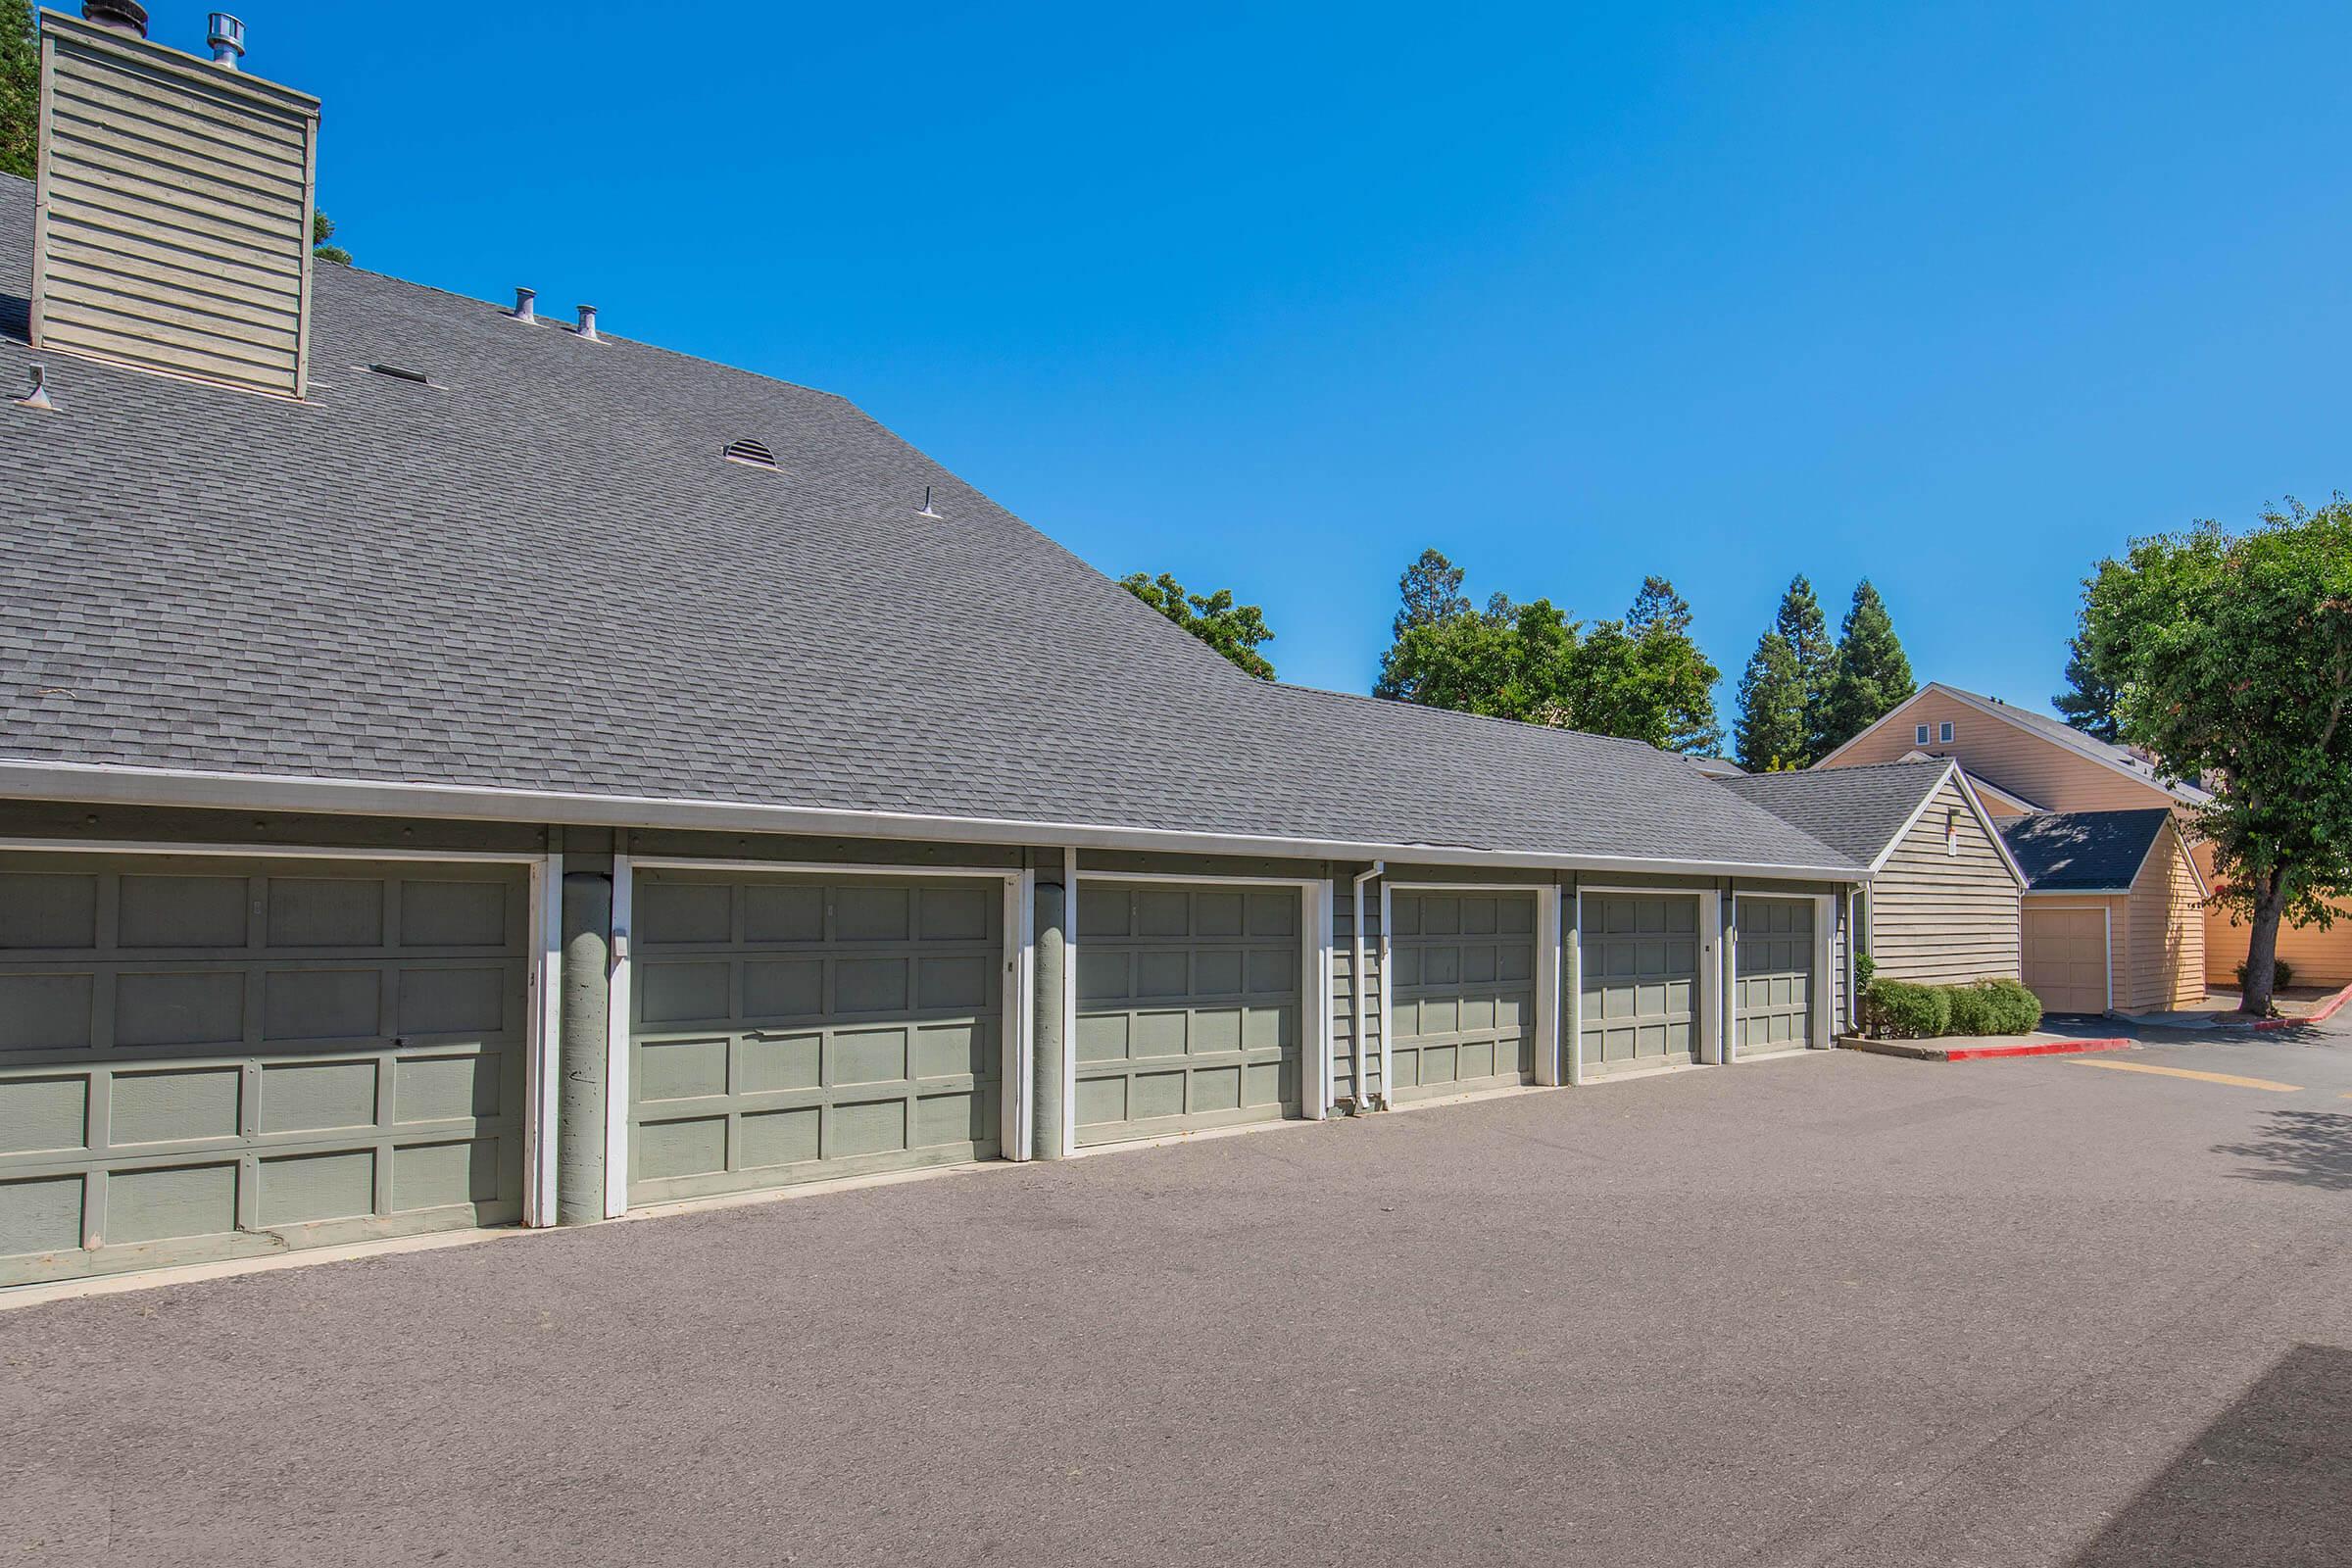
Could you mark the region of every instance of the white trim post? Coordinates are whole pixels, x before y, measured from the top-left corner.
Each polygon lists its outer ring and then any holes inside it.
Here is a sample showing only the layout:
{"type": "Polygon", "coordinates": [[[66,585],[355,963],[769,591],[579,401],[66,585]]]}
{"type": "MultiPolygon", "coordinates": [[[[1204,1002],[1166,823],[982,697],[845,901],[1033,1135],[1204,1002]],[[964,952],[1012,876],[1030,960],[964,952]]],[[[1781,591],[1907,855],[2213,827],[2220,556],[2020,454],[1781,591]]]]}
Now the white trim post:
{"type": "Polygon", "coordinates": [[[613,856],[612,906],[612,932],[608,989],[606,1195],[605,1211],[607,1218],[618,1218],[627,1211],[630,1148],[632,983],[633,869],[631,858],[624,851],[613,856]]]}
{"type": "Polygon", "coordinates": [[[1075,1125],[1079,1015],[1079,993],[1078,988],[1080,885],[1077,849],[1073,846],[1063,850],[1064,910],[1064,934],[1061,982],[1061,1062],[1060,1150],[1065,1156],[1076,1152],[1075,1125]]]}
{"type": "Polygon", "coordinates": [[[1815,916],[1815,958],[1816,994],[1813,1000],[1812,1049],[1828,1049],[1834,1042],[1837,1011],[1837,931],[1838,900],[1833,895],[1815,895],[1813,902],[1815,916]]]}
{"type": "Polygon", "coordinates": [[[1004,923],[1005,958],[1003,1004],[1004,1040],[1000,1126],[1001,1157],[1018,1162],[1030,1160],[1034,1156],[1035,1064],[1034,996],[1036,956],[1035,930],[1035,872],[1027,868],[1004,879],[1004,923]]]}
{"type": "Polygon", "coordinates": [[[1332,1055],[1335,1044],[1335,885],[1328,877],[1320,883],[1300,886],[1302,928],[1307,938],[1302,956],[1302,984],[1309,988],[1299,1009],[1299,1026],[1303,1036],[1299,1093],[1301,1114],[1308,1120],[1325,1120],[1332,1104],[1332,1055]]]}
{"type": "Polygon", "coordinates": [[[1560,1046],[1560,1005],[1562,975],[1562,889],[1555,882],[1536,889],[1537,918],[1536,989],[1537,1000],[1535,1078],[1539,1086],[1555,1087],[1562,1083],[1560,1046]]]}
{"type": "Polygon", "coordinates": [[[1583,1087],[1586,1081],[1583,1054],[1583,1005],[1582,942],[1584,890],[1581,883],[1570,890],[1567,906],[1572,916],[1563,943],[1567,973],[1565,979],[1568,1001],[1567,1081],[1571,1087],[1583,1087]]]}
{"type": "Polygon", "coordinates": [[[531,897],[536,929],[536,955],[529,1070],[526,1076],[525,1224],[542,1228],[556,1224],[561,1066],[560,1058],[563,855],[551,852],[533,864],[531,897]]]}

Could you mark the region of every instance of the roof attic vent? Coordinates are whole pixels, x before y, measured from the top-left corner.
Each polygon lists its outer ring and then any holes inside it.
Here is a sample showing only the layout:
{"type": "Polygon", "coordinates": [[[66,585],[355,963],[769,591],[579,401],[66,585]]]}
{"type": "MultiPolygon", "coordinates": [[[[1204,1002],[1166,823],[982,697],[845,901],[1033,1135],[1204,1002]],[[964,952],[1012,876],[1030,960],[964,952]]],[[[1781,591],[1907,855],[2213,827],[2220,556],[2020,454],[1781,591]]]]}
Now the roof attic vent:
{"type": "Polygon", "coordinates": [[[771,451],[761,443],[754,440],[742,439],[728,444],[721,454],[727,461],[769,469],[778,469],[779,466],[771,451]]]}
{"type": "Polygon", "coordinates": [[[26,394],[16,400],[18,406],[40,411],[53,411],[54,407],[46,388],[45,367],[39,364],[32,364],[27,367],[29,374],[29,389],[26,394]]]}
{"type": "Polygon", "coordinates": [[[144,6],[132,0],[85,0],[82,10],[83,19],[95,26],[146,39],[148,32],[148,14],[144,6]]]}
{"type": "Polygon", "coordinates": [[[246,29],[242,20],[228,13],[213,12],[208,17],[208,43],[213,52],[213,63],[224,70],[238,71],[240,59],[246,51],[245,39],[246,29]]]}
{"type": "Polygon", "coordinates": [[[582,304],[577,307],[576,336],[588,341],[601,341],[597,326],[597,307],[589,304],[582,304]]]}
{"type": "Polygon", "coordinates": [[[514,306],[510,314],[514,319],[525,324],[536,324],[535,303],[538,292],[532,288],[518,286],[515,291],[516,297],[514,306]]]}
{"type": "Polygon", "coordinates": [[[377,363],[368,365],[368,369],[379,374],[411,382],[429,385],[429,377],[423,372],[387,364],[377,363]]]}

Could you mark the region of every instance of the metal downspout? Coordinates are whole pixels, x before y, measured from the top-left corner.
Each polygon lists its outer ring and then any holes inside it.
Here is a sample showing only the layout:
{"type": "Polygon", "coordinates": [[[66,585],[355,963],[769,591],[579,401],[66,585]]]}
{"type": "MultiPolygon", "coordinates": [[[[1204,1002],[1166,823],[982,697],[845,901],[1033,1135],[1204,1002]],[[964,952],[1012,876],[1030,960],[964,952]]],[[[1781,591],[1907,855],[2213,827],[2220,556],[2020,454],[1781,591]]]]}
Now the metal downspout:
{"type": "Polygon", "coordinates": [[[1353,1098],[1357,1113],[1367,1109],[1371,1103],[1367,1077],[1366,1022],[1364,997],[1364,983],[1367,953],[1364,935],[1364,887],[1366,882],[1383,874],[1386,859],[1374,861],[1369,868],[1352,879],[1350,999],[1352,1022],[1353,1069],[1353,1098]]]}

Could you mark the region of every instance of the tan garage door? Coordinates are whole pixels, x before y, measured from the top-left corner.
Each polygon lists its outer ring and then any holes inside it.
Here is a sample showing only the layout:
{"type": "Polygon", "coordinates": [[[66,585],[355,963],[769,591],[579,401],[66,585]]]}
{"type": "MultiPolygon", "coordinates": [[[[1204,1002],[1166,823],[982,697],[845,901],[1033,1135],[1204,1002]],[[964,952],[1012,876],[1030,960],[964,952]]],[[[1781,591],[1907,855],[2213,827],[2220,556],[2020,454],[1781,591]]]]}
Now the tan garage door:
{"type": "Polygon", "coordinates": [[[2023,915],[2024,982],[2040,1000],[2047,1013],[2100,1013],[2108,1008],[2108,912],[2100,906],[2035,907],[2029,902],[2023,915]]]}

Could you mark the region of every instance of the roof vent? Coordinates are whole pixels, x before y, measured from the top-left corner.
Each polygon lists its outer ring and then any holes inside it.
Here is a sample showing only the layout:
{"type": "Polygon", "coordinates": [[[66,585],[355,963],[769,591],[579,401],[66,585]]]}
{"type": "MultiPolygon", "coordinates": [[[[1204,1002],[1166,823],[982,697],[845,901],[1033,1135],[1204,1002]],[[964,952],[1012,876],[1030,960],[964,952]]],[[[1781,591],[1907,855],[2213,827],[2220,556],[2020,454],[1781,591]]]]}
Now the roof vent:
{"type": "Polygon", "coordinates": [[[587,304],[577,306],[577,318],[576,333],[581,338],[590,341],[602,341],[597,330],[597,307],[587,304]]]}
{"type": "Polygon", "coordinates": [[[16,401],[18,406],[42,411],[54,411],[54,406],[47,393],[45,383],[45,368],[39,364],[28,365],[30,385],[27,393],[16,401]]]}
{"type": "Polygon", "coordinates": [[[148,15],[144,6],[132,0],[83,0],[82,18],[96,26],[145,39],[148,32],[148,15]]]}
{"type": "Polygon", "coordinates": [[[516,299],[511,315],[514,319],[525,324],[536,324],[538,319],[535,313],[536,289],[518,286],[515,291],[516,299]]]}
{"type": "Polygon", "coordinates": [[[240,58],[245,54],[245,24],[234,15],[214,11],[208,18],[208,43],[213,52],[213,63],[224,70],[238,71],[240,58]]]}
{"type": "Polygon", "coordinates": [[[771,451],[761,443],[754,440],[742,439],[728,444],[721,454],[727,461],[775,470],[779,466],[771,451]]]}
{"type": "Polygon", "coordinates": [[[368,368],[375,373],[419,384],[429,384],[429,378],[424,372],[385,364],[378,363],[368,365],[368,368]]]}
{"type": "Polygon", "coordinates": [[[924,491],[923,503],[916,514],[927,518],[938,519],[943,515],[934,510],[932,496],[932,487],[927,485],[924,491]]]}

